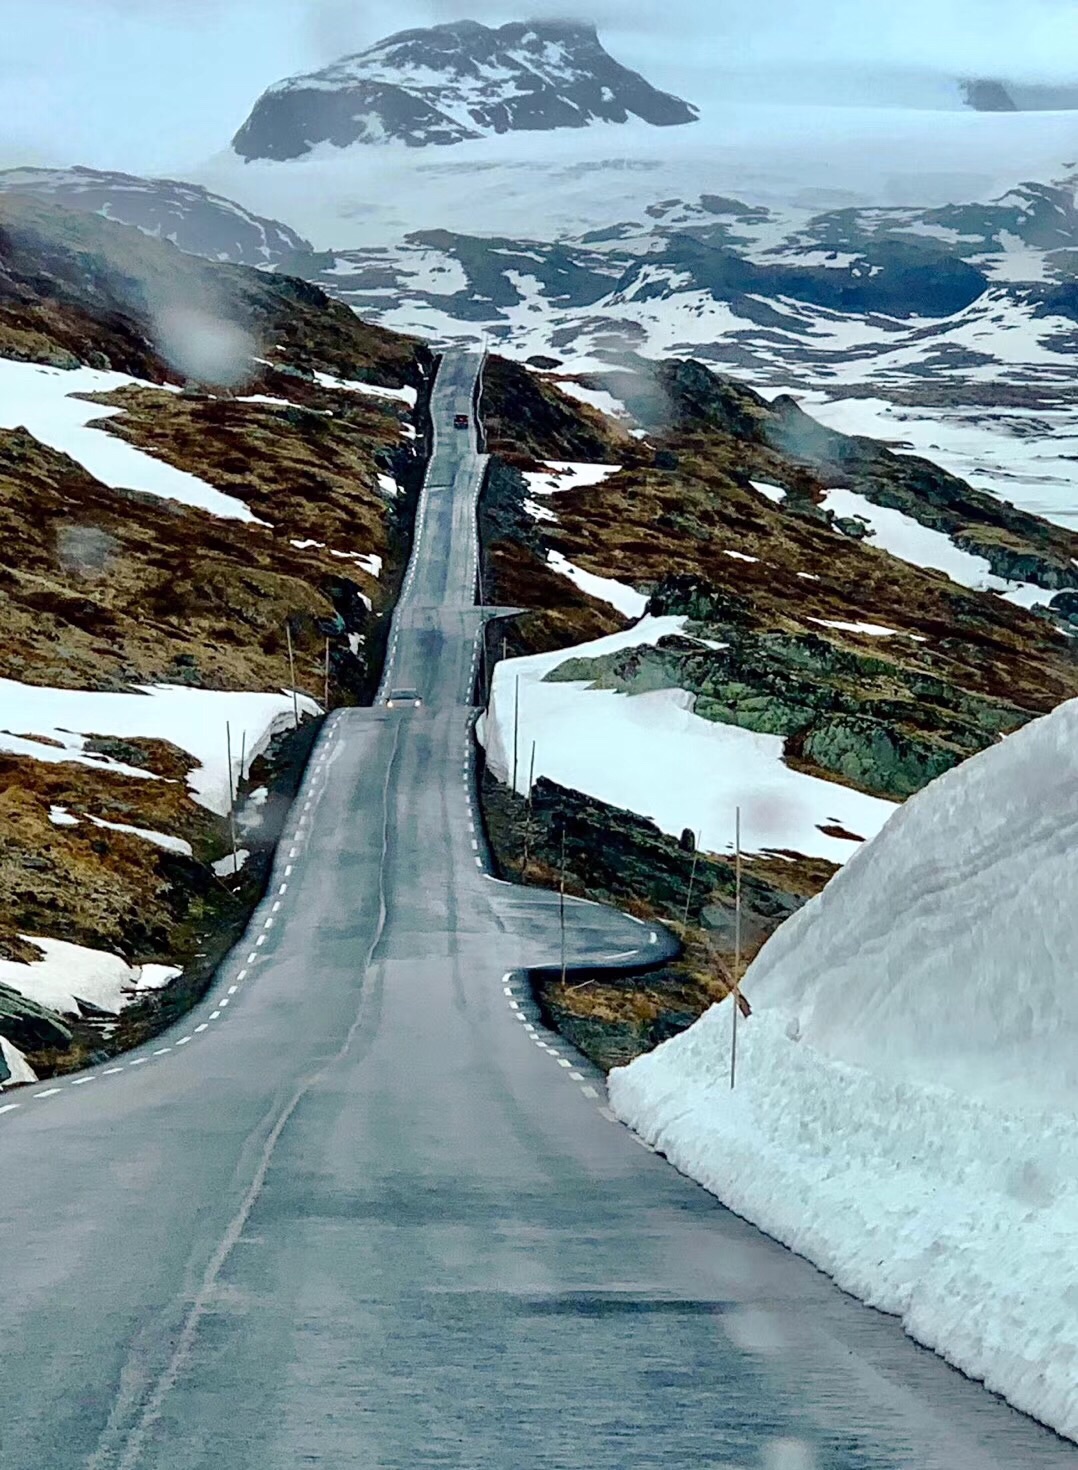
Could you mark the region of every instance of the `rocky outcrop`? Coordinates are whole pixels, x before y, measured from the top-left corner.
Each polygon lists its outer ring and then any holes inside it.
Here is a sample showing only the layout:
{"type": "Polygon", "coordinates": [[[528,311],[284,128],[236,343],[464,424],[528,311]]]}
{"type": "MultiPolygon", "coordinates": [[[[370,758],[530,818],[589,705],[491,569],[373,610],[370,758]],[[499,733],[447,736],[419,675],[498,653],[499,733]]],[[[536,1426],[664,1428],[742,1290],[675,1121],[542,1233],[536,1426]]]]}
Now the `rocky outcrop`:
{"type": "MultiPolygon", "coordinates": [[[[23,1052],[33,1052],[45,1050],[66,1050],[72,1042],[72,1033],[58,1015],[6,986],[0,985],[0,1034],[23,1052]]],[[[6,1079],[0,1073],[0,1083],[6,1079]]],[[[0,1067],[4,1061],[0,1055],[0,1067]]]]}
{"type": "Polygon", "coordinates": [[[412,147],[447,145],[498,133],[584,127],[596,122],[624,123],[632,116],[658,127],[693,122],[697,111],[683,100],[658,90],[609,56],[591,25],[548,21],[514,22],[492,29],[472,20],[398,33],[323,70],[283,80],[263,94],[232,143],[243,159],[294,160],[326,142],[337,147],[398,141],[412,147]]]}
{"type": "Polygon", "coordinates": [[[760,264],[723,245],[715,245],[693,234],[673,236],[664,249],[631,266],[617,284],[612,301],[644,301],[690,290],[707,291],[714,299],[734,303],[753,297],[788,298],[833,310],[852,313],[882,313],[892,317],[944,317],[964,309],[982,296],[989,282],[981,270],[922,241],[915,243],[891,239],[867,242],[856,260],[817,267],[798,267],[796,263],[760,264]]]}
{"type": "Polygon", "coordinates": [[[896,659],[862,655],[815,634],[762,636],[738,631],[715,617],[725,600],[717,592],[709,599],[701,587],[686,588],[683,598],[669,585],[651,601],[650,611],[685,615],[690,609],[709,612],[705,622],[688,626],[724,646],[710,647],[691,637],[668,639],[598,658],[570,658],[546,676],[552,682],[588,681],[596,688],[636,694],[677,687],[695,694],[695,714],[704,718],[786,738],[786,761],[876,795],[902,800],[1000,736],[1025,724],[1032,714],[1012,705],[979,698],[896,659]]]}
{"type": "Polygon", "coordinates": [[[782,454],[794,469],[810,470],[820,484],[852,490],[875,504],[901,512],[917,522],[950,537],[962,549],[984,558],[995,575],[1060,590],[1078,587],[1077,540],[1074,535],[974,487],[931,462],[910,453],[898,454],[876,440],[831,430],[804,412],[793,397],[783,394],[770,402],[745,384],[710,371],[701,362],[690,360],[672,360],[658,366],[648,392],[631,405],[636,413],[666,428],[672,410],[683,427],[699,426],[782,454]]]}

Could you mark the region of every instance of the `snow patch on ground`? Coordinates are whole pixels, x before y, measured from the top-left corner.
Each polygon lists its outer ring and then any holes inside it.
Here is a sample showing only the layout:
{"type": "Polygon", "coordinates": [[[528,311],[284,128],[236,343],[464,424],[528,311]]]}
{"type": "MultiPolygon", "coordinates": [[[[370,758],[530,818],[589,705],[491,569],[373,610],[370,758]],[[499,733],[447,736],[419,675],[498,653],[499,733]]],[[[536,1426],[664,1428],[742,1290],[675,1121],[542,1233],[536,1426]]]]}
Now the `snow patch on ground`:
{"type": "Polygon", "coordinates": [[[356,380],[342,379],[321,371],[314,371],[314,379],[320,386],[359,393],[368,396],[386,400],[393,400],[404,403],[410,408],[414,408],[418,397],[416,389],[408,385],[398,388],[380,386],[356,380]]]}
{"type": "Polygon", "coordinates": [[[162,964],[130,965],[118,955],[51,938],[23,935],[24,939],[43,951],[43,959],[26,964],[0,959],[0,982],[32,1001],[56,1012],[75,1015],[80,1014],[79,1000],[114,1015],[146,991],[162,988],[182,972],[179,968],[162,964]]]}
{"type": "Polygon", "coordinates": [[[984,490],[1073,531],[1078,528],[1078,416],[1072,407],[1035,409],[950,406],[944,409],[898,405],[881,398],[843,398],[819,391],[797,395],[801,406],[821,423],[840,432],[877,438],[889,443],[897,452],[917,453],[984,490]]]}
{"type": "Polygon", "coordinates": [[[561,553],[551,550],[548,554],[548,564],[552,569],[570,580],[586,594],[611,605],[626,618],[635,619],[642,617],[647,607],[648,597],[624,583],[588,572],[569,561],[561,553]]]}
{"type": "Polygon", "coordinates": [[[89,403],[70,396],[76,393],[107,392],[133,385],[165,391],[161,385],[143,382],[122,374],[85,368],[64,370],[0,358],[0,428],[24,427],[44,445],[68,455],[102,483],[110,487],[134,489],[199,508],[220,517],[261,524],[242,501],[219,490],[195,476],[178,469],[112,435],[91,426],[96,422],[122,415],[123,409],[89,403]]]}
{"type": "Polygon", "coordinates": [[[832,620],[810,617],[808,621],[836,630],[861,634],[873,637],[882,637],[897,636],[898,630],[889,627],[868,622],[851,622],[839,620],[832,620]]]}
{"type": "Polygon", "coordinates": [[[596,657],[684,632],[685,620],[678,617],[648,617],[633,628],[573,648],[499,662],[495,667],[489,706],[479,728],[491,770],[501,780],[511,780],[516,679],[520,678],[517,749],[528,757],[518,761],[518,789],[525,794],[532,741],[536,746],[535,773],[598,799],[653,819],[663,831],[676,836],[690,826],[708,851],[725,852],[733,847],[735,807],[741,805],[743,838],[748,850],[789,849],[843,863],[857,843],[825,834],[820,826],[836,826],[865,838],[874,835],[895,810],[895,805],[789,769],[782,761],[783,739],[701,719],[692,712],[692,696],[678,689],[631,696],[591,688],[587,683],[544,682],[544,676],[571,657],[596,657]]]}
{"type": "MultiPolygon", "coordinates": [[[[212,691],[180,686],[147,686],[129,693],[109,693],[53,688],[0,679],[0,749],[48,761],[73,761],[137,777],[155,779],[148,771],[84,751],[85,737],[96,734],[130,738],[153,738],[169,741],[194,757],[198,764],[187,777],[193,799],[213,811],[224,815],[230,807],[226,723],[231,730],[233,785],[247,774],[253,761],[265,750],[272,738],[294,722],[291,693],[212,691]],[[240,768],[240,751],[245,751],[242,772],[240,768]]],[[[317,715],[321,710],[313,699],[299,695],[300,714],[317,715]]]]}
{"type": "Polygon", "coordinates": [[[788,492],[781,487],[766,482],[750,481],[752,488],[772,502],[781,504],[786,498],[788,492]]]}
{"type": "Polygon", "coordinates": [[[1073,897],[1073,858],[1078,830],[1078,703],[1074,700],[951,771],[909,800],[818,897],[787,921],[763,948],[743,981],[754,1015],[739,1025],[737,1088],[729,1091],[732,1006],[719,1004],[682,1035],[610,1077],[611,1103],[621,1118],[739,1213],[803,1254],[864,1301],[900,1316],[911,1335],[1065,1435],[1078,1439],[1078,998],[1073,969],[1078,923],[1073,897]]]}
{"type": "Polygon", "coordinates": [[[544,496],[579,488],[584,488],[599,484],[619,471],[622,466],[593,463],[583,463],[560,461],[545,461],[543,470],[539,472],[524,472],[524,478],[528,485],[530,495],[544,496]]]}
{"type": "Polygon", "coordinates": [[[631,418],[626,406],[608,390],[590,388],[570,380],[554,379],[559,391],[576,400],[585,404],[614,419],[626,420],[631,418]]]}
{"type": "Polygon", "coordinates": [[[234,876],[240,872],[250,856],[249,850],[242,848],[238,848],[234,858],[232,852],[211,864],[212,870],[218,878],[225,878],[234,876]]]}
{"type": "MultiPolygon", "coordinates": [[[[88,814],[85,818],[94,826],[135,836],[170,851],[189,857],[194,856],[191,844],[184,839],[165,833],[121,823],[116,823],[88,814]]],[[[50,809],[50,820],[54,825],[67,827],[81,825],[80,819],[63,807],[52,805],[50,809]]]]}

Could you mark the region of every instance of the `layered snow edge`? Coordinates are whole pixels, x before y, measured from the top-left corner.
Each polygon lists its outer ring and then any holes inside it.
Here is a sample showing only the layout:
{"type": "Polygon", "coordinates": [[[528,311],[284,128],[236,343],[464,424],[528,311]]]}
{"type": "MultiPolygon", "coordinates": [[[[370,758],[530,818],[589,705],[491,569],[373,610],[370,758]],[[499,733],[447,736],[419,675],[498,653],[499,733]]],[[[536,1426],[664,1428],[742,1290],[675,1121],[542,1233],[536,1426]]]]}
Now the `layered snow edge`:
{"type": "Polygon", "coordinates": [[[610,1105],[624,1122],[739,1214],[820,1267],[847,1292],[901,1319],[908,1334],[1018,1407],[1074,1440],[1078,1437],[1078,1068],[1074,1060],[1078,1001],[1071,960],[1078,934],[1070,861],[1078,791],[1077,700],[964,764],[909,801],[826,889],[773,936],[744,978],[754,1014],[739,1027],[736,1088],[730,1086],[732,1005],[716,1005],[689,1030],[610,1077],[610,1105]]]}

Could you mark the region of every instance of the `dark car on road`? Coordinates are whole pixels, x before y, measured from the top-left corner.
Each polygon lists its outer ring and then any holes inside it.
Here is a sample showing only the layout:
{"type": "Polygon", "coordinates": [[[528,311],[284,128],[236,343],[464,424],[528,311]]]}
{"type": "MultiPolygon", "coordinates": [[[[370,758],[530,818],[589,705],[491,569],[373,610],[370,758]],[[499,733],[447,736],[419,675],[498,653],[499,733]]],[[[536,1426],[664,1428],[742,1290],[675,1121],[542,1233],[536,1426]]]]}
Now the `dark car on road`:
{"type": "Polygon", "coordinates": [[[417,690],[408,688],[392,689],[386,701],[387,708],[404,708],[408,707],[419,708],[422,704],[422,699],[417,690]]]}
{"type": "Polygon", "coordinates": [[[468,429],[470,425],[469,415],[460,413],[454,416],[454,429],[468,429]]]}

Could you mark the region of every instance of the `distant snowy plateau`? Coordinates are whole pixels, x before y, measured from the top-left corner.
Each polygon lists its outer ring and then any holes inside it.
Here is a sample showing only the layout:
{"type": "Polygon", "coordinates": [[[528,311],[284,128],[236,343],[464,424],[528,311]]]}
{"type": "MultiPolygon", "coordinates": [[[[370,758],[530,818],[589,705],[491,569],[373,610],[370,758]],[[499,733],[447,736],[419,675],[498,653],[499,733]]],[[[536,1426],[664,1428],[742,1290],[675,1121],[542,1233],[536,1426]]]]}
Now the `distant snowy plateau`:
{"type": "Polygon", "coordinates": [[[322,147],[301,162],[241,164],[234,154],[216,160],[203,181],[258,211],[295,221],[319,248],[302,272],[370,320],[445,342],[480,341],[520,359],[546,358],[570,391],[609,411],[629,413],[649,359],[690,354],[767,392],[792,391],[824,423],[920,452],[979,486],[1067,526],[1077,525],[1078,412],[1071,377],[1078,334],[1078,125],[1073,114],[730,105],[708,109],[691,128],[597,125],[577,132],[513,133],[436,149],[322,147]]]}

